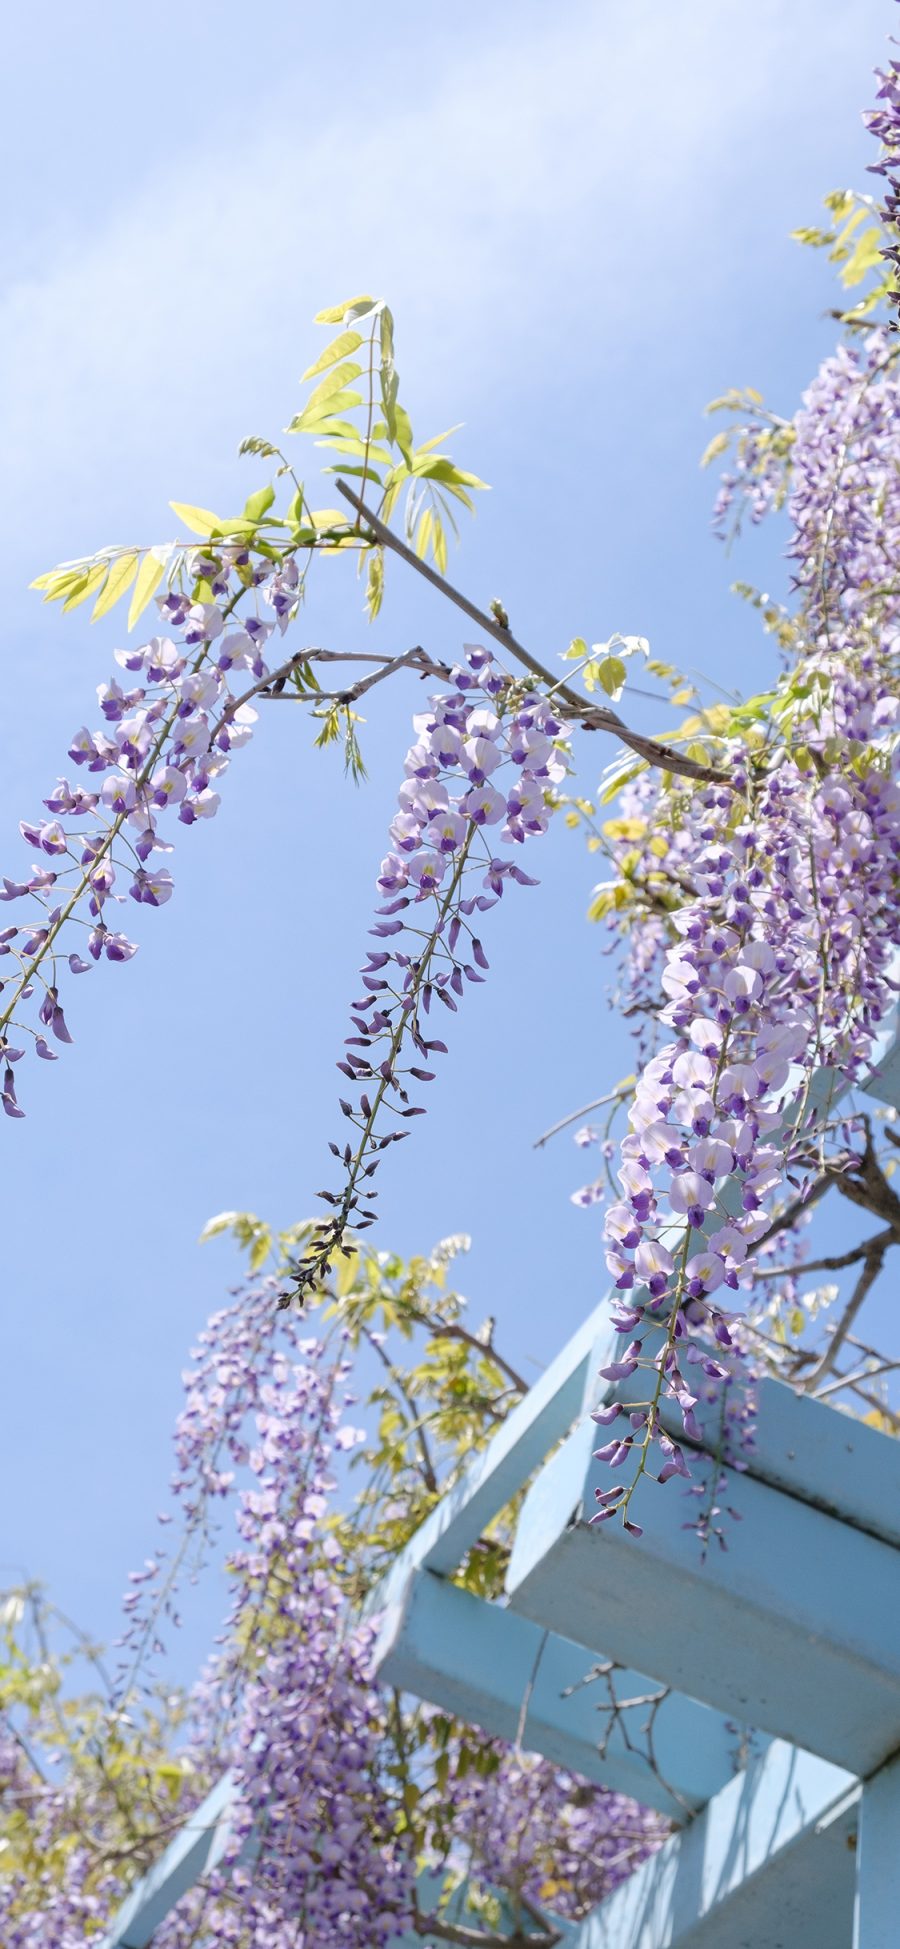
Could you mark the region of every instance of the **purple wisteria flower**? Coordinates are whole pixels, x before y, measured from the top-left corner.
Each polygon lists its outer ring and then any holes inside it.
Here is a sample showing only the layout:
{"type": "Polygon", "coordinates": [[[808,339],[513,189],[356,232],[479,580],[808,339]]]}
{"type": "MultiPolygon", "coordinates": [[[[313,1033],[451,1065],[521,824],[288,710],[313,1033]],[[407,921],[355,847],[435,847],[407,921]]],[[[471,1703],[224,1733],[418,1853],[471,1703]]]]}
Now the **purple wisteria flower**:
{"type": "Polygon", "coordinates": [[[252,572],[244,552],[225,548],[215,562],[197,552],[192,571],[212,577],[213,599],[195,603],[175,591],[158,600],[160,619],[170,633],[115,653],[121,670],[137,680],[126,688],[114,677],[97,687],[102,728],[80,727],[70,743],[68,757],[85,781],[61,777],[44,803],[51,818],[19,825],[23,840],[37,857],[26,877],[0,881],[0,902],[25,904],[27,919],[0,930],[0,1050],[4,1080],[0,1099],[7,1116],[22,1117],[10,1066],[23,1051],[11,1047],[15,1036],[46,1058],[47,1043],[29,1018],[29,1003],[57,1041],[71,1041],[58,993],[61,969],[80,975],[101,959],[117,964],[129,960],[138,949],[119,923],[117,911],[129,897],[140,906],[161,907],[171,899],[175,881],[161,858],[174,850],[165,830],[174,817],[184,826],[214,817],[221,802],[218,788],[233,756],[252,736],[257,714],[241,694],[266,678],[265,647],[274,629],[286,627],[297,601],[280,604],[275,622],[260,615],[244,617],[241,628],[225,631],[237,602],[266,584],[262,600],[295,585],[287,572],[270,578],[269,566],[252,572]]]}
{"type": "Polygon", "coordinates": [[[475,926],[478,918],[497,903],[509,883],[535,885],[514,856],[528,838],[547,829],[555,789],[566,774],[568,751],[561,725],[547,700],[513,682],[482,646],[468,646],[451,691],[431,698],[427,709],[413,717],[414,740],[406,755],[397,813],[390,826],[392,849],[382,860],[376,887],[384,899],[371,932],[377,944],[360,971],[362,993],[351,1003],[352,1033],[339,1066],[352,1091],[340,1108],[357,1135],[342,1145],[329,1146],[345,1170],[343,1189],[320,1194],[333,1209],[295,1269],[295,1288],[302,1294],[315,1285],[343,1245],[346,1229],[364,1230],[375,1221],[373,1178],[384,1150],[404,1135],[403,1123],[422,1112],[410,1099],[410,1085],[433,1080],[430,1062],[447,1048],[429,1020],[440,1008],[455,1013],[468,985],[480,983],[489,964],[475,926]],[[498,840],[511,848],[507,854],[495,851],[498,840]]]}

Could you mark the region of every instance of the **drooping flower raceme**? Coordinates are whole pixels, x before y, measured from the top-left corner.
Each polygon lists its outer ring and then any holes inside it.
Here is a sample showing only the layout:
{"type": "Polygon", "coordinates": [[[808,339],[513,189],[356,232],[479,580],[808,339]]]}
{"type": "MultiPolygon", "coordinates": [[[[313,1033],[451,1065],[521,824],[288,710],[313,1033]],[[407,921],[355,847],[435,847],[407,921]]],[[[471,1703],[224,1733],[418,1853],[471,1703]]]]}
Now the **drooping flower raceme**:
{"type": "Polygon", "coordinates": [[[377,883],[382,899],[372,931],[376,942],[360,972],[362,993],[351,1004],[353,1029],[340,1067],[353,1089],[340,1108],[357,1135],[343,1145],[329,1145],[345,1172],[342,1190],[321,1194],[333,1209],[295,1270],[300,1293],[314,1286],[342,1246],[348,1226],[361,1231],[374,1222],[372,1179],[385,1149],[404,1135],[402,1124],[422,1111],[410,1101],[410,1085],[433,1080],[428,1063],[447,1046],[430,1032],[436,1007],[455,1013],[467,984],[480,983],[489,964],[473,922],[497,903],[507,884],[536,885],[515,859],[515,848],[547,828],[553,791],[566,772],[568,747],[549,701],[511,681],[482,646],[469,646],[450,691],[434,698],[413,720],[415,739],[406,756],[398,810],[389,830],[393,848],[382,861],[377,883]]]}
{"type": "Polygon", "coordinates": [[[240,702],[241,690],[251,691],[268,675],[264,655],[270,634],[289,619],[281,577],[272,577],[269,564],[253,572],[236,550],[222,550],[213,563],[198,553],[192,567],[197,576],[209,574],[209,600],[195,601],[174,591],[159,601],[160,622],[166,633],[139,647],[115,652],[124,679],[112,678],[98,687],[102,726],[77,730],[68,749],[74,777],[62,777],[44,802],[47,818],[21,824],[21,833],[32,854],[32,867],[22,878],[0,880],[0,899],[14,910],[23,902],[28,917],[0,928],[0,1100],[8,1117],[21,1117],[14,1067],[29,1045],[44,1059],[55,1059],[55,1045],[71,1041],[62,988],[63,976],[85,974],[97,961],[125,962],[137,951],[121,909],[130,901],[155,909],[168,903],[175,883],[165,862],[174,849],[166,834],[177,821],[186,826],[216,815],[221,782],[233,754],[251,739],[256,714],[249,702],[240,702]],[[258,613],[236,621],[233,612],[247,585],[264,584],[263,599],[276,609],[276,622],[258,613]]]}
{"type": "MultiPolygon", "coordinates": [[[[896,378],[897,350],[878,329],[824,363],[782,448],[779,501],[789,487],[790,545],[801,602],[796,620],[782,631],[788,667],[770,701],[768,736],[762,711],[746,713],[718,748],[731,776],[721,789],[647,786],[647,838],[671,837],[677,869],[668,914],[658,899],[630,917],[628,952],[640,986],[663,953],[656,1047],[641,1076],[617,1175],[622,1194],[606,1214],[608,1265],[619,1295],[617,1319],[630,1341],[608,1378],[629,1383],[630,1409],[602,1411],[611,1433],[600,1452],[625,1479],[603,1494],[595,1521],[628,1511],[631,1467],[642,1473],[654,1442],[662,1439],[662,1478],[688,1471],[681,1448],[661,1431],[666,1401],[675,1403],[692,1437],[698,1396],[728,1378],[736,1336],[725,1302],[752,1287],[752,1261],[789,1176],[802,1188],[827,1144],[828,1071],[846,1085],[870,1064],[875,1035],[895,1002],[900,920],[900,793],[897,782],[899,593],[891,570],[900,534],[900,393],[896,378]]],[[[744,448],[748,492],[757,476],[754,451],[744,448]]]]}

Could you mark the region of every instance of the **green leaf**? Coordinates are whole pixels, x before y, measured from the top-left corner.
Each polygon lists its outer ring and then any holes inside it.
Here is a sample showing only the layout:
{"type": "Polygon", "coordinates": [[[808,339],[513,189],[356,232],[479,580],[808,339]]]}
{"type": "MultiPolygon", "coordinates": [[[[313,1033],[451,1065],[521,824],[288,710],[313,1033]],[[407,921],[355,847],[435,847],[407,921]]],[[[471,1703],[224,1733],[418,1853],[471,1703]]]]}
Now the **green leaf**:
{"type": "Polygon", "coordinates": [[[216,529],[220,532],[227,531],[227,524],[211,511],[188,504],[183,504],[172,501],[168,504],[184,524],[194,533],[204,538],[209,538],[216,529]]]}
{"type": "Polygon", "coordinates": [[[349,330],[338,335],[311,366],[302,374],[302,384],[318,375],[357,349],[364,342],[360,333],[349,330]]]}
{"type": "Polygon", "coordinates": [[[250,1249],[249,1268],[252,1273],[258,1271],[268,1258],[272,1247],[272,1237],[268,1227],[262,1226],[254,1240],[250,1249]]]}
{"type": "Polygon", "coordinates": [[[314,323],[329,324],[339,323],[349,311],[360,305],[372,306],[375,302],[368,294],[363,294],[336,306],[328,308],[317,313],[314,318],[314,323]]]}
{"type": "Polygon", "coordinates": [[[350,421],[331,416],[326,412],[321,418],[315,419],[307,426],[302,413],[296,416],[285,430],[289,432],[305,431],[322,437],[322,444],[325,436],[350,439],[357,437],[358,428],[350,421]]]}
{"type": "Polygon", "coordinates": [[[215,1216],[206,1222],[199,1236],[199,1242],[204,1243],[215,1237],[233,1229],[237,1224],[242,1215],[236,1211],[225,1211],[215,1216]]]}
{"type": "Polygon", "coordinates": [[[91,617],[92,622],[100,619],[108,613],[130,586],[137,571],[139,558],[135,552],[121,557],[113,563],[104,587],[97,599],[91,617]]]}
{"type": "Polygon", "coordinates": [[[728,449],[731,435],[727,432],[719,432],[711,439],[701,455],[700,464],[704,469],[728,449]]]}
{"type": "Polygon", "coordinates": [[[427,553],[432,534],[433,524],[434,519],[432,510],[428,508],[421,515],[415,540],[415,553],[419,559],[424,559],[427,553]]]}
{"type": "Polygon", "coordinates": [[[323,379],[310,395],[302,411],[307,414],[319,408],[358,378],[362,370],[359,364],[351,361],[337,366],[323,379]]]}
{"type": "Polygon", "coordinates": [[[429,440],[420,444],[415,451],[415,457],[432,452],[441,445],[443,441],[462,429],[463,423],[458,423],[429,440]]]}
{"type": "Polygon", "coordinates": [[[380,609],[383,593],[384,561],[384,548],[379,546],[371,551],[369,557],[366,596],[366,606],[370,622],[375,619],[380,609]]]}
{"type": "Polygon", "coordinates": [[[391,456],[388,450],[377,442],[371,441],[367,444],[362,438],[334,437],[328,440],[320,440],[316,444],[334,451],[363,459],[368,458],[380,465],[389,465],[391,456]]]}
{"type": "Polygon", "coordinates": [[[394,405],[394,438],[409,469],[413,465],[413,424],[403,405],[394,405]]]}
{"type": "Polygon", "coordinates": [[[627,673],[625,665],[619,657],[611,656],[602,660],[596,667],[597,678],[603,690],[614,701],[618,700],[625,685],[627,673]]]}
{"type": "Polygon", "coordinates": [[[244,516],[250,522],[255,524],[260,521],[268,510],[273,505],[275,498],[275,490],[271,484],[262,488],[249,496],[244,506],[244,516]]]}
{"type": "Polygon", "coordinates": [[[882,260],[881,252],[882,234],[878,227],[872,227],[859,237],[852,253],[842,268],[840,274],[841,282],[846,289],[861,283],[869,271],[880,267],[882,260]]]}
{"type": "Polygon", "coordinates": [[[627,754],[613,762],[603,775],[606,781],[603,789],[598,795],[597,802],[599,806],[604,806],[612,802],[623,788],[648,768],[646,761],[641,760],[636,763],[627,754]]]}
{"type": "Polygon", "coordinates": [[[346,528],[348,519],[346,512],[333,509],[323,509],[315,511],[309,511],[306,518],[316,530],[326,530],[332,528],[346,528]]]}
{"type": "Polygon", "coordinates": [[[75,608],[88,599],[105,581],[109,564],[105,560],[86,571],[69,593],[63,603],[63,613],[75,608]]]}
{"type": "MultiPolygon", "coordinates": [[[[308,405],[290,422],[287,432],[314,431],[320,433],[326,430],[334,430],[333,415],[342,413],[364,403],[361,394],[351,391],[338,391],[326,399],[315,394],[308,405]]],[[[357,430],[351,422],[341,421],[341,425],[345,436],[354,434],[357,430]]]]}
{"type": "Polygon", "coordinates": [[[573,638],[568,649],[565,653],[565,660],[575,661],[585,659],[588,655],[587,645],[584,639],[580,637],[573,638]]]}
{"type": "Polygon", "coordinates": [[[130,631],[151,600],[165,572],[165,561],[160,559],[152,550],[146,554],[138,572],[128,613],[127,626],[130,631]]]}

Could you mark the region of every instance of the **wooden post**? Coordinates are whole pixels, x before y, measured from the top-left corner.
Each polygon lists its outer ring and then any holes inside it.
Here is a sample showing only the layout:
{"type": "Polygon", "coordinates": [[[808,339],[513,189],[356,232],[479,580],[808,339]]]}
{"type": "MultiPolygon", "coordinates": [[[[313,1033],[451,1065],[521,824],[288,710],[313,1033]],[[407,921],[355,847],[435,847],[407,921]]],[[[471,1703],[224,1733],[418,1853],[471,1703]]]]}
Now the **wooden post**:
{"type": "Polygon", "coordinates": [[[857,1873],[853,1949],[896,1949],[900,1936],[900,1759],[898,1755],[865,1783],[862,1790],[857,1846],[857,1873]]]}

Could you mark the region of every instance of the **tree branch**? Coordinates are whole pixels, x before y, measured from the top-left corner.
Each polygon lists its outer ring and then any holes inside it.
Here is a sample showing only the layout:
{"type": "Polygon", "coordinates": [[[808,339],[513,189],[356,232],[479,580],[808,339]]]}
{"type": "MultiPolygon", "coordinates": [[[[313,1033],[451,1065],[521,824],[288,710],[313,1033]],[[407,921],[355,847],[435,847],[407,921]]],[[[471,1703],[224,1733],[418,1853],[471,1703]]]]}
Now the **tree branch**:
{"type": "Polygon", "coordinates": [[[835,1329],[828,1347],[802,1385],[802,1391],[812,1393],[821,1379],[832,1370],[839,1351],[872,1286],[882,1270],[885,1255],[893,1236],[882,1234],[869,1242],[861,1271],[852,1295],[835,1329]]]}
{"type": "Polygon", "coordinates": [[[563,1940],[559,1933],[544,1928],[541,1934],[516,1932],[502,1935],[453,1923],[434,1913],[424,1915],[417,1910],[414,1917],[414,1928],[420,1936],[432,1935],[454,1944],[460,1945],[460,1949],[502,1949],[527,1949],[552,1949],[563,1940]]]}
{"type": "Polygon", "coordinates": [[[404,1301],[405,1309],[416,1322],[428,1328],[435,1338],[457,1339],[477,1351],[492,1362],[506,1377],[517,1392],[523,1395],[528,1392],[528,1383],[494,1347],[492,1340],[485,1342],[459,1322],[436,1322],[423,1310],[418,1309],[412,1302],[404,1301]]]}
{"type": "Polygon", "coordinates": [[[597,1109],[624,1098],[627,1093],[627,1088],[618,1087],[613,1090],[564,1117],[544,1132],[533,1144],[534,1148],[542,1147],[555,1135],[573,1123],[597,1109]]]}
{"type": "Polygon", "coordinates": [[[635,732],[613,710],[592,705],[566,684],[560,682],[503,626],[473,603],[403,543],[342,480],[336,480],[337,491],[365,518],[374,539],[398,555],[474,621],[481,630],[503,646],[507,653],[525,667],[536,679],[550,688],[562,715],[575,720],[585,729],[611,732],[650,765],[678,775],[713,783],[722,782],[726,775],[715,768],[700,764],[666,745],[635,732]]]}
{"type": "Polygon", "coordinates": [[[880,1250],[883,1255],[894,1239],[893,1228],[888,1228],[883,1232],[879,1233],[844,1253],[792,1265],[766,1268],[752,1267],[753,1279],[804,1277],[809,1273],[822,1270],[841,1270],[864,1259],[874,1250],[880,1250]]]}

